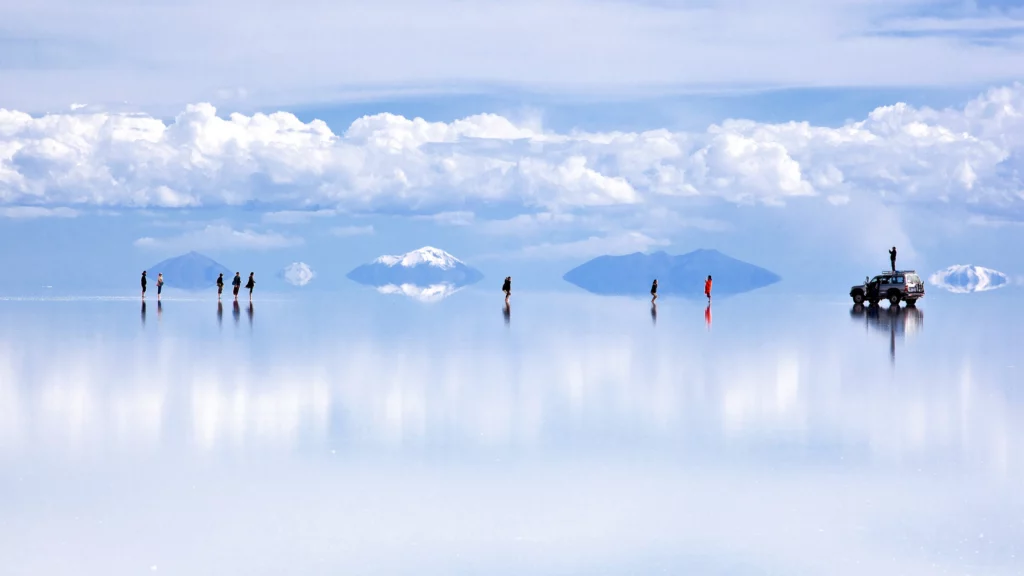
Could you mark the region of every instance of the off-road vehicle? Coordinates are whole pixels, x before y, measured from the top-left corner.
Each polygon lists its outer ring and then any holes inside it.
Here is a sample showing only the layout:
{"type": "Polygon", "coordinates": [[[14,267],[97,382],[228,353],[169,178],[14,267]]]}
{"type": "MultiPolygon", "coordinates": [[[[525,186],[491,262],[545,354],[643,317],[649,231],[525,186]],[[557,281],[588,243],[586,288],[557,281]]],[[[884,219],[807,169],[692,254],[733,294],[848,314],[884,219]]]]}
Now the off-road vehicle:
{"type": "Polygon", "coordinates": [[[892,306],[899,306],[901,301],[906,301],[908,306],[914,306],[917,300],[925,296],[924,283],[914,270],[904,270],[900,271],[886,271],[870,279],[866,278],[863,284],[853,286],[850,291],[850,295],[856,305],[866,301],[874,305],[883,299],[888,300],[892,306]]]}

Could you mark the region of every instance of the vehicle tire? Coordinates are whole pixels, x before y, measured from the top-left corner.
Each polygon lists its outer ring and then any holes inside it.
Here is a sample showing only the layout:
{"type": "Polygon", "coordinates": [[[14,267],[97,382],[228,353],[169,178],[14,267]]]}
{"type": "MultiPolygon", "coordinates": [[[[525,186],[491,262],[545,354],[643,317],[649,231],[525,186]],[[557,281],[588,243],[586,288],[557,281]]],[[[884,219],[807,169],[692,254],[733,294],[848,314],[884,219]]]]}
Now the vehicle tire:
{"type": "Polygon", "coordinates": [[[859,292],[857,292],[852,296],[854,304],[862,304],[864,300],[863,294],[859,292]]]}
{"type": "Polygon", "coordinates": [[[907,306],[910,307],[915,307],[917,299],[916,298],[914,299],[908,299],[907,302],[907,306]]]}
{"type": "Polygon", "coordinates": [[[894,307],[898,307],[900,304],[901,297],[897,294],[891,294],[888,299],[889,299],[890,305],[894,307]]]}

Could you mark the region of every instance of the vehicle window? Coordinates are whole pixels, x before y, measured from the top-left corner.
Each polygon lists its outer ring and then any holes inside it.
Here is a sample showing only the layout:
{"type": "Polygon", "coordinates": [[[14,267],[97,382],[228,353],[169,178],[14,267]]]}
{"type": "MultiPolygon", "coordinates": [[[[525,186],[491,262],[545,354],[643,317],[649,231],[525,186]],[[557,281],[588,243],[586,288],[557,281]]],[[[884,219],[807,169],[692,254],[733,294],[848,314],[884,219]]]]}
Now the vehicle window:
{"type": "Polygon", "coordinates": [[[907,280],[908,282],[917,283],[921,283],[920,277],[918,275],[914,274],[909,274],[911,275],[907,275],[907,280]]]}
{"type": "Polygon", "coordinates": [[[871,282],[874,283],[879,283],[882,281],[882,277],[881,276],[877,276],[873,278],[872,278],[871,282]]]}
{"type": "Polygon", "coordinates": [[[903,284],[904,282],[904,277],[902,276],[899,276],[895,277],[895,283],[898,284],[903,284]]]}

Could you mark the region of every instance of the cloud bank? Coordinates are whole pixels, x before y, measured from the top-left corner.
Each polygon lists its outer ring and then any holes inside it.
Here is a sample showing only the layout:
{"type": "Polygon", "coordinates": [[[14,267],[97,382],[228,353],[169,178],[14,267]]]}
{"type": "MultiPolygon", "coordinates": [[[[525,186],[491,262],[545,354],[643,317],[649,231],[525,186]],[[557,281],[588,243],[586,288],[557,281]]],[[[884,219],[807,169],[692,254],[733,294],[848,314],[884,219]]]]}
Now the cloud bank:
{"type": "Polygon", "coordinates": [[[298,223],[344,211],[414,212],[450,224],[470,224],[476,207],[501,205],[529,218],[548,213],[552,221],[613,209],[677,210],[713,202],[736,205],[817,203],[832,210],[847,210],[857,201],[893,204],[940,203],[987,213],[1024,214],[1024,196],[1017,182],[1024,145],[1024,84],[989,90],[958,109],[935,110],[899,104],[874,109],[865,119],[832,128],[797,122],[770,124],[734,119],[696,133],[655,130],[643,132],[555,132],[490,113],[445,123],[381,114],[359,118],[339,134],[317,119],[305,124],[290,113],[219,116],[211,104],[192,105],[168,123],[150,116],[112,113],[54,114],[39,117],[0,109],[0,205],[13,209],[104,207],[168,208],[272,205],[267,222],[298,223]]]}
{"type": "Polygon", "coordinates": [[[961,294],[982,292],[993,290],[1007,286],[1010,282],[1009,276],[996,270],[979,266],[969,265],[954,265],[936,272],[929,279],[931,284],[935,286],[953,293],[961,294]]]}
{"type": "Polygon", "coordinates": [[[300,262],[293,262],[287,266],[281,271],[281,275],[285,281],[294,286],[305,286],[315,277],[315,273],[306,263],[300,262]]]}

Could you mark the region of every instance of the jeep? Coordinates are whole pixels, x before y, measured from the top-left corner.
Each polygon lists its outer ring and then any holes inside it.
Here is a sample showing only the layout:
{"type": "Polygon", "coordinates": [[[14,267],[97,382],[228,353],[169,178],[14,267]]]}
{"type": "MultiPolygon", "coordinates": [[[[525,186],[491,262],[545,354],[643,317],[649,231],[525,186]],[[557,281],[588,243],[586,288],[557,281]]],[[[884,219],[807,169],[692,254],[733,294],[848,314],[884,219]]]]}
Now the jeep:
{"type": "Polygon", "coordinates": [[[867,301],[874,305],[883,299],[888,300],[892,306],[899,306],[901,301],[905,301],[908,306],[914,306],[917,300],[925,295],[924,283],[914,270],[904,270],[900,271],[886,271],[870,279],[866,279],[864,284],[853,286],[850,291],[850,295],[856,305],[867,301]]]}

